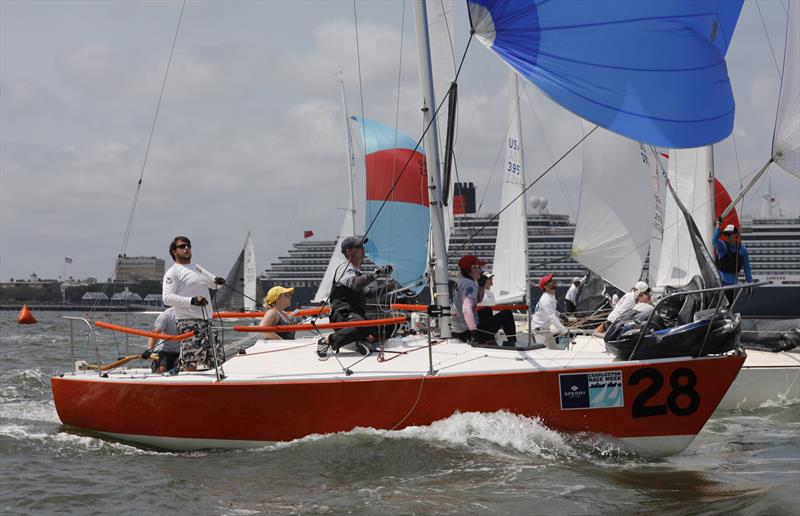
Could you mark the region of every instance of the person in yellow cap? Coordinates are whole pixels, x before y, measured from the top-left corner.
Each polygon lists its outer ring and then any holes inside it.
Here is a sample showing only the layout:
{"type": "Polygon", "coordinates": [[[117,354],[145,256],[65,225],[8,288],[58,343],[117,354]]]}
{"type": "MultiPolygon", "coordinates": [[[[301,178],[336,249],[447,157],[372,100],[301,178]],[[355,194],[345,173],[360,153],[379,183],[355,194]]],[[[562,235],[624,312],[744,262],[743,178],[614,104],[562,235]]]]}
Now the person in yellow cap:
{"type": "MultiPolygon", "coordinates": [[[[295,288],[286,288],[282,286],[274,286],[267,293],[263,301],[264,305],[267,310],[258,325],[268,327],[295,324],[295,320],[285,311],[291,304],[291,298],[295,288]]],[[[264,338],[270,340],[289,340],[294,339],[296,333],[292,332],[263,332],[264,338]]]]}

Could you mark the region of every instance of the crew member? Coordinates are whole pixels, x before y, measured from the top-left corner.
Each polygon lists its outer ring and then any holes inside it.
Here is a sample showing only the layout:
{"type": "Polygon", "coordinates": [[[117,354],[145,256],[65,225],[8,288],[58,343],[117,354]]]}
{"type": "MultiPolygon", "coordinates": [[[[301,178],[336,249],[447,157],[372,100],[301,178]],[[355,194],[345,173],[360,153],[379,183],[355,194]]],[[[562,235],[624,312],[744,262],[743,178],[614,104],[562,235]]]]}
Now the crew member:
{"type": "MultiPolygon", "coordinates": [[[[263,302],[265,307],[269,307],[260,321],[258,326],[279,326],[295,324],[296,321],[285,311],[291,304],[291,298],[295,288],[286,288],[282,286],[273,286],[268,292],[264,298],[263,302]]],[[[295,332],[265,332],[263,334],[265,339],[272,340],[291,340],[295,338],[295,332]]]]}
{"type": "Polygon", "coordinates": [[[494,294],[491,290],[493,283],[494,274],[484,272],[478,280],[479,290],[479,306],[486,306],[490,307],[496,305],[496,299],[494,294]]]}
{"type": "Polygon", "coordinates": [[[498,330],[503,329],[509,345],[516,345],[516,331],[513,316],[510,310],[502,310],[494,314],[489,306],[478,309],[479,295],[479,287],[477,281],[481,277],[483,262],[473,255],[465,255],[458,261],[461,274],[457,282],[457,288],[452,309],[453,316],[451,320],[454,336],[468,342],[475,342],[480,343],[493,341],[498,330]]]}
{"type": "MultiPolygon", "coordinates": [[[[745,276],[748,284],[753,282],[747,246],[740,242],[738,229],[730,223],[721,230],[722,221],[718,218],[718,225],[713,232],[712,239],[716,253],[716,265],[719,271],[722,286],[736,285],[738,281],[738,274],[744,269],[745,276]]],[[[732,289],[724,291],[730,307],[733,303],[736,291],[732,289]]]]}
{"type": "Polygon", "coordinates": [[[534,313],[531,320],[532,329],[551,331],[555,330],[554,335],[565,333],[567,330],[561,322],[557,308],[557,301],[555,295],[556,287],[556,283],[552,274],[548,274],[540,278],[538,285],[543,292],[538,302],[534,313]]]}
{"type": "Polygon", "coordinates": [[[225,283],[223,278],[215,276],[198,265],[191,263],[192,255],[192,247],[189,238],[184,236],[176,236],[169,247],[170,254],[175,262],[165,273],[162,288],[162,300],[165,305],[175,307],[178,334],[194,331],[194,337],[181,342],[180,369],[187,371],[195,371],[199,362],[210,369],[224,363],[224,352],[221,345],[210,331],[213,308],[210,302],[209,288],[216,289],[225,283]]]}
{"type": "Polygon", "coordinates": [[[581,279],[578,277],[574,277],[570,286],[565,296],[565,304],[566,312],[570,314],[574,314],[576,310],[577,297],[581,283],[581,279]]]}
{"type": "Polygon", "coordinates": [[[614,322],[624,313],[631,309],[636,305],[637,299],[641,293],[650,291],[648,284],[643,281],[638,281],[632,289],[627,293],[615,304],[613,309],[608,316],[606,321],[596,328],[596,333],[604,333],[610,326],[614,322]]]}
{"type": "MultiPolygon", "coordinates": [[[[393,268],[389,265],[380,267],[373,273],[363,273],[360,269],[365,256],[364,245],[368,240],[351,237],[343,239],[340,251],[347,258],[347,262],[342,264],[336,269],[330,296],[331,313],[330,318],[331,322],[358,321],[366,320],[366,299],[368,286],[379,277],[388,276],[393,268]]],[[[330,351],[337,352],[343,346],[355,342],[356,351],[363,355],[367,355],[371,350],[370,339],[373,328],[360,326],[357,327],[338,328],[331,334],[318,340],[316,352],[320,360],[327,360],[330,351]]]]}
{"type": "MultiPolygon", "coordinates": [[[[146,351],[142,354],[142,358],[146,359],[150,358],[152,353],[156,353],[159,360],[153,360],[151,366],[152,372],[164,373],[173,369],[176,365],[180,356],[181,342],[172,340],[160,340],[156,344],[156,337],[149,337],[146,351]]],[[[152,331],[158,333],[169,335],[178,335],[177,324],[174,307],[170,307],[159,314],[154,323],[152,331]]]]}

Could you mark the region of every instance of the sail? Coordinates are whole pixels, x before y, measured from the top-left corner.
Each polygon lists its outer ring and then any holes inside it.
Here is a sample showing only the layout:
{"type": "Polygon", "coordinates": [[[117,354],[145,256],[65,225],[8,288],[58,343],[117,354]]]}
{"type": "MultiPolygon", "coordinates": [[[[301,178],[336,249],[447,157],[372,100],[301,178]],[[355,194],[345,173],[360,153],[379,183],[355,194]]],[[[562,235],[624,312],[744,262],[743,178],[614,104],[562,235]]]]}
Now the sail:
{"type": "Polygon", "coordinates": [[[350,129],[350,120],[348,112],[343,81],[340,81],[346,140],[346,149],[348,169],[348,182],[349,186],[348,205],[345,211],[344,219],[332,254],[322,280],[316,292],[311,301],[313,303],[322,303],[327,302],[332,286],[334,275],[339,266],[347,261],[340,251],[343,239],[355,236],[355,219],[354,188],[353,184],[354,178],[355,159],[352,142],[352,135],[350,129]]]}
{"type": "Polygon", "coordinates": [[[264,295],[258,283],[253,240],[249,231],[244,245],[225,279],[225,286],[214,291],[214,296],[213,304],[217,310],[226,311],[254,311],[258,300],[264,295]]]}
{"type": "Polygon", "coordinates": [[[377,122],[356,117],[351,117],[362,124],[366,166],[366,194],[365,219],[369,239],[365,247],[367,256],[378,265],[392,264],[394,268],[393,278],[401,284],[409,285],[418,291],[423,285],[413,285],[424,276],[427,264],[427,243],[430,220],[426,165],[424,152],[409,136],[377,122]]]}
{"type": "Polygon", "coordinates": [[[501,208],[505,208],[499,217],[492,269],[494,276],[494,291],[496,300],[499,304],[526,299],[528,288],[527,273],[528,259],[527,218],[525,197],[523,193],[525,186],[525,178],[523,166],[523,154],[519,97],[519,90],[516,72],[510,71],[511,97],[511,122],[505,139],[506,153],[501,199],[501,208]]]}
{"type": "Polygon", "coordinates": [[[650,162],[651,166],[651,187],[654,199],[654,207],[653,224],[648,253],[648,270],[647,283],[653,283],[659,268],[663,242],[664,212],[665,205],[664,196],[666,193],[661,171],[660,155],[656,152],[651,154],[650,162]]]}
{"type": "Polygon", "coordinates": [[[256,265],[254,241],[250,232],[248,232],[243,250],[243,307],[245,311],[254,311],[256,307],[257,293],[257,269],[256,265]]]}
{"type": "MultiPolygon", "coordinates": [[[[709,245],[714,220],[713,213],[711,185],[708,180],[713,172],[713,148],[709,146],[695,149],[671,150],[669,155],[668,176],[671,185],[693,219],[705,245],[709,245]]],[[[685,218],[672,195],[666,195],[662,247],[658,271],[655,281],[657,287],[686,285],[695,275],[703,276],[685,218]]]]}
{"type": "MultiPolygon", "coordinates": [[[[714,219],[715,221],[722,215],[724,210],[730,205],[732,201],[729,194],[721,182],[716,178],[714,178],[714,219]]],[[[721,224],[724,227],[731,224],[738,228],[741,228],[740,222],[735,208],[733,208],[724,218],[721,224]]]]}
{"type": "Polygon", "coordinates": [[[639,143],[606,130],[599,130],[584,143],[583,166],[579,204],[572,253],[574,259],[621,290],[627,292],[639,278],[646,258],[653,229],[653,214],[655,210],[655,198],[652,192],[651,153],[639,143]]]}
{"type": "Polygon", "coordinates": [[[581,117],[632,139],[670,148],[698,147],[722,140],[731,133],[734,120],[734,100],[724,58],[744,0],[653,0],[619,1],[586,0],[531,2],[508,0],[468,0],[470,19],[479,40],[556,102],[581,117]]]}
{"type": "Polygon", "coordinates": [[[800,5],[796,2],[789,2],[789,9],[782,78],[778,108],[774,133],[772,155],[775,162],[785,170],[800,178],[800,5]]]}

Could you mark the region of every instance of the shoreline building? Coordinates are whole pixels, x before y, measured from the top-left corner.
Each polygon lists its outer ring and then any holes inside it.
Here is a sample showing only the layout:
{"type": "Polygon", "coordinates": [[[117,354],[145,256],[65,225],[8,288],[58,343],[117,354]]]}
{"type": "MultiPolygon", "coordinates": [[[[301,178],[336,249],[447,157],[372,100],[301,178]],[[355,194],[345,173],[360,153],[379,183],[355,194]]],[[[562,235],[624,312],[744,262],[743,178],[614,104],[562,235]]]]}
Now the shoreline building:
{"type": "Polygon", "coordinates": [[[122,283],[135,283],[141,281],[162,281],[165,271],[165,260],[152,256],[136,256],[118,255],[115,266],[115,274],[112,281],[122,283]]]}

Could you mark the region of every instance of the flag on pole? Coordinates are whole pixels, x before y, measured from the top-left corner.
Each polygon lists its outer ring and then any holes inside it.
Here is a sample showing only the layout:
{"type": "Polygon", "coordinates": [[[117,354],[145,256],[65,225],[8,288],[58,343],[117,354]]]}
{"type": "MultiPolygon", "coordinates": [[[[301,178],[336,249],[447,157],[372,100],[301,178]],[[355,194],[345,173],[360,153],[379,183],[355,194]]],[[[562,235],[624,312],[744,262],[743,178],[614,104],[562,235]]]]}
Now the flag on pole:
{"type": "Polygon", "coordinates": [[[68,257],[65,257],[64,260],[65,264],[72,264],[73,262],[72,258],[68,257]]]}
{"type": "Polygon", "coordinates": [[[314,235],[313,231],[309,230],[305,230],[303,234],[304,234],[304,239],[306,239],[311,237],[314,235]]]}

